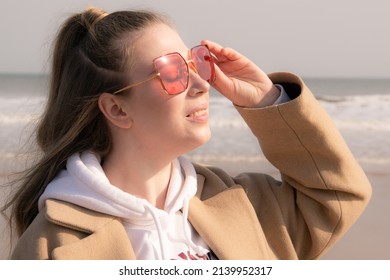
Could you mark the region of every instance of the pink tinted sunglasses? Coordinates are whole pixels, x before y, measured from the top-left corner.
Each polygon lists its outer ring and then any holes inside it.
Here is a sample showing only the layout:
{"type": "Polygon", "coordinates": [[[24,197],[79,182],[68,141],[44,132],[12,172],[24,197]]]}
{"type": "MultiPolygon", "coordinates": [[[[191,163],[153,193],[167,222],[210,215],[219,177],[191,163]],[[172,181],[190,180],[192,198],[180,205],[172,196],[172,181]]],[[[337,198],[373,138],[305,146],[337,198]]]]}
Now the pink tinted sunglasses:
{"type": "Polygon", "coordinates": [[[189,80],[189,63],[191,63],[195,72],[204,80],[210,83],[214,82],[215,78],[215,72],[214,63],[210,51],[206,45],[199,45],[192,48],[189,52],[189,61],[185,60],[181,54],[177,52],[170,53],[156,58],[153,61],[154,68],[155,70],[153,74],[140,81],[136,82],[121,89],[112,94],[116,94],[134,87],[158,77],[165,92],[170,95],[180,94],[187,89],[189,80]]]}

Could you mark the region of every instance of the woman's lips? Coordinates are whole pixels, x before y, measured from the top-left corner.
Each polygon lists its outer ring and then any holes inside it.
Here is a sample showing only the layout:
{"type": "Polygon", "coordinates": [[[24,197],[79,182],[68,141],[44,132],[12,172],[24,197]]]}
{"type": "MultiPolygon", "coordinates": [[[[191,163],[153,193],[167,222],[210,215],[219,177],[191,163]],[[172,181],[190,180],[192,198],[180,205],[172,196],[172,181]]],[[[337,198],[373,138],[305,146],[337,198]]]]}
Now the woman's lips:
{"type": "Polygon", "coordinates": [[[187,116],[188,119],[194,121],[200,122],[204,122],[208,120],[208,110],[207,106],[203,105],[201,105],[192,110],[187,116]]]}

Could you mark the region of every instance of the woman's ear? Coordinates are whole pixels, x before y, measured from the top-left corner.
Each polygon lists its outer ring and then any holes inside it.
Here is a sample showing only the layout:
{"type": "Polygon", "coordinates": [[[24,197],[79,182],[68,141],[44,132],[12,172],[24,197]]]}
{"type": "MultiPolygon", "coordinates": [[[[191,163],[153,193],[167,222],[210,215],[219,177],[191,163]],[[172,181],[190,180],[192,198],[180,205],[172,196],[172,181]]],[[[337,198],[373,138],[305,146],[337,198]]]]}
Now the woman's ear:
{"type": "Polygon", "coordinates": [[[113,125],[118,127],[127,129],[131,127],[133,122],[131,117],[126,107],[126,102],[122,96],[118,96],[108,93],[104,93],[99,96],[98,105],[101,111],[109,122],[113,125]]]}

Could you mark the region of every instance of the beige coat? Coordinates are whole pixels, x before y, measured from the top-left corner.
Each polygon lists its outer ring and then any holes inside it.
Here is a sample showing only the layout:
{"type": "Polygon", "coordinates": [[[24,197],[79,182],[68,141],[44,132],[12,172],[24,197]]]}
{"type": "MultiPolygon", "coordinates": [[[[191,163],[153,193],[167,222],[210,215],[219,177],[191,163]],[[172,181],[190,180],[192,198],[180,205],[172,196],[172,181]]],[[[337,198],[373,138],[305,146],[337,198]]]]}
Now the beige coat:
{"type": "MultiPolygon", "coordinates": [[[[237,108],[240,113],[258,139],[264,153],[270,162],[281,171],[281,182],[265,174],[243,174],[233,178],[220,169],[195,165],[198,176],[198,193],[190,202],[188,219],[210,248],[219,259],[317,259],[323,254],[342,236],[361,214],[368,202],[371,194],[371,187],[365,175],[332,122],[299,77],[287,73],[270,74],[272,82],[283,84],[290,96],[295,99],[285,104],[259,109],[237,108]]],[[[65,202],[48,200],[45,207],[20,239],[12,255],[12,259],[136,259],[135,254],[120,219],[88,210],[65,202]]]]}

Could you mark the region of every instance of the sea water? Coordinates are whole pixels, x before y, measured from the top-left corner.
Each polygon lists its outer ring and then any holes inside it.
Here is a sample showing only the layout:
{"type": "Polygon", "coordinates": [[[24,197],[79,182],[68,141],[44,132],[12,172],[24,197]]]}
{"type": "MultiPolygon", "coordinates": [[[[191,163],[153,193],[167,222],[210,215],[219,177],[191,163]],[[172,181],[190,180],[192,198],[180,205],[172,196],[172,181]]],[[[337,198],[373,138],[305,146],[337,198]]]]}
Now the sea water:
{"type": "MultiPolygon", "coordinates": [[[[334,79],[306,78],[306,83],[336,124],[358,161],[362,163],[372,163],[390,166],[390,79],[334,79]]],[[[0,175],[4,175],[16,168],[14,159],[22,153],[26,153],[26,143],[31,143],[31,136],[35,124],[44,109],[47,93],[47,77],[36,75],[0,75],[0,175]]],[[[267,162],[254,137],[245,123],[229,101],[217,92],[211,90],[210,97],[210,125],[212,132],[212,138],[208,143],[194,151],[189,152],[187,156],[196,161],[204,163],[225,162],[236,164],[262,162],[267,162]]]]}

